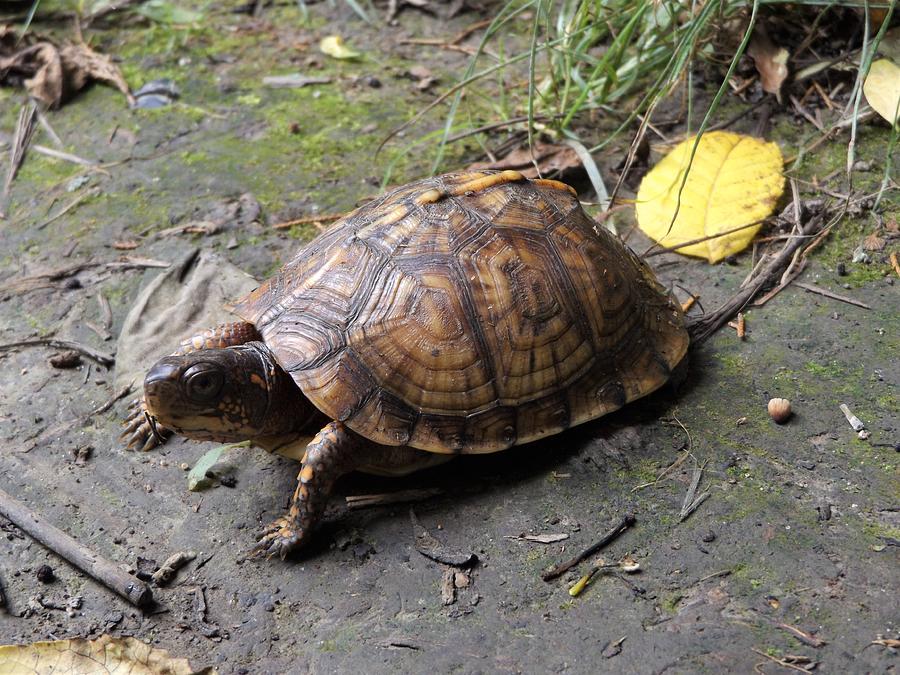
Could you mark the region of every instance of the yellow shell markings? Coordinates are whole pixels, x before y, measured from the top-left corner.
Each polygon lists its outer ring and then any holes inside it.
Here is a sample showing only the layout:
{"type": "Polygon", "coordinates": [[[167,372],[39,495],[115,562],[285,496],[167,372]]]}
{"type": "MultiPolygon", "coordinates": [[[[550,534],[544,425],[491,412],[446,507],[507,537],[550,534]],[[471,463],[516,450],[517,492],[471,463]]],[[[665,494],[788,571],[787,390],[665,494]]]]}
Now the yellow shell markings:
{"type": "Polygon", "coordinates": [[[761,227],[761,221],[772,213],[784,188],[783,158],[778,144],[729,132],[716,131],[704,134],[700,139],[692,163],[690,158],[697,137],[692,137],[679,144],[651,170],[643,180],[637,196],[636,213],[639,226],[647,235],[665,247],[674,247],[687,242],[749,225],[732,233],[676,249],[681,254],[703,257],[714,263],[745,248],[761,227]]]}

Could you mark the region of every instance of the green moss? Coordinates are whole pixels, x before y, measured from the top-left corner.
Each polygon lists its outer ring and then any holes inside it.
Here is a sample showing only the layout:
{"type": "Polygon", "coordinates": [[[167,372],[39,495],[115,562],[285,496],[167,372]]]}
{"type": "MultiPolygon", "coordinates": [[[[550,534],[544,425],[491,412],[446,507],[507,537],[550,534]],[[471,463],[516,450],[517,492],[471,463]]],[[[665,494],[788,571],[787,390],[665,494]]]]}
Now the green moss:
{"type": "Polygon", "coordinates": [[[682,593],[678,591],[665,593],[660,603],[661,609],[667,613],[673,615],[677,613],[677,609],[680,602],[683,597],[682,593]]]}
{"type": "Polygon", "coordinates": [[[824,364],[812,361],[809,361],[804,364],[804,368],[807,372],[820,377],[838,378],[844,374],[844,369],[835,361],[833,360],[828,363],[824,364]]]}

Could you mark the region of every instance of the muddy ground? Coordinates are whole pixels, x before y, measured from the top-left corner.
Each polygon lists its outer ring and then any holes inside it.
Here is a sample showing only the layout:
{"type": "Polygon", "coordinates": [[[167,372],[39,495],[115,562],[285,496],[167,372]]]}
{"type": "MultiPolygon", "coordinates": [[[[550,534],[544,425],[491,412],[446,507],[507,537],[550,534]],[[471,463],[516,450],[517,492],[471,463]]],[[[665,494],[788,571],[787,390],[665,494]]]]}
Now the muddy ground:
{"type": "MultiPolygon", "coordinates": [[[[293,488],[297,464],[252,448],[231,453],[232,479],[201,492],[188,492],[182,463],[191,464],[213,445],[175,440],[151,454],[126,451],[117,437],[126,402],[82,420],[114,394],[114,373],[86,360],[74,370],[50,367],[53,348],[27,348],[0,353],[0,486],[100,554],[130,567],[188,549],[199,554],[167,587],[155,589],[158,605],[141,613],[0,519],[0,578],[8,605],[0,615],[0,643],[20,643],[73,636],[132,635],[221,672],[741,672],[786,670],[771,660],[799,654],[820,663],[818,672],[892,672],[897,654],[871,641],[898,637],[898,507],[898,283],[886,261],[891,244],[868,264],[851,262],[853,251],[874,226],[864,209],[847,218],[814,256],[802,279],[867,304],[868,310],[790,287],[762,308],[748,311],[745,341],[726,328],[693,353],[687,382],[677,392],[665,391],[569,433],[499,455],[467,458],[404,480],[354,476],[343,480],[315,543],[294,560],[244,561],[257,528],[282,511],[293,488]],[[443,566],[416,552],[408,505],[348,509],[344,496],[436,487],[441,494],[413,506],[421,524],[449,547],[473,551],[479,560],[449,606],[441,602],[443,566]],[[586,547],[629,511],[637,523],[604,551],[608,561],[630,554],[642,564],[639,575],[597,577],[578,598],[567,592],[587,564],[547,584],[540,571],[586,547]],[[709,497],[685,521],[678,518],[696,466],[709,497]],[[768,418],[765,404],[772,395],[791,399],[795,416],[781,427],[768,418]],[[872,433],[861,441],[838,408],[846,402],[872,433]],[[75,612],[28,607],[31,598],[61,605],[78,595],[83,601],[75,612]],[[521,534],[568,534],[568,539],[548,544],[520,540],[521,534]],[[687,450],[691,455],[663,480],[646,485],[687,450]],[[206,592],[206,624],[193,610],[198,587],[206,592]],[[35,571],[47,563],[57,578],[43,585],[35,571]]],[[[447,37],[483,17],[470,11],[446,21],[407,8],[393,26],[366,27],[343,3],[311,5],[307,24],[289,2],[255,19],[218,8],[192,31],[139,21],[101,21],[89,29],[94,46],[116,56],[132,88],[157,78],[172,78],[182,93],[177,106],[132,112],[114,89],[93,87],[48,117],[67,151],[104,164],[93,170],[31,152],[11,189],[11,217],[0,224],[3,260],[0,299],[0,343],[53,335],[109,352],[139,289],[160,271],[89,268],[68,276],[19,283],[49,270],[133,256],[174,263],[191,247],[209,248],[259,278],[272,271],[317,230],[313,224],[275,231],[273,222],[350,208],[378,191],[390,153],[372,158],[383,135],[433,98],[405,73],[423,63],[447,86],[468,58],[459,52],[400,44],[402,37],[447,37]],[[336,62],[316,53],[319,37],[341,32],[366,56],[360,61],[336,62]],[[333,82],[294,90],[264,87],[262,76],[297,71],[329,76],[333,82]],[[193,221],[221,223],[212,235],[165,232],[193,221]],[[109,341],[90,328],[105,324],[98,293],[108,300],[112,313],[109,341]],[[114,242],[136,242],[135,250],[115,250],[114,242]]],[[[671,255],[653,258],[664,281],[698,292],[710,310],[735,290],[752,266],[747,254],[719,266],[671,255]]],[[[876,123],[860,129],[860,155],[877,167],[861,180],[878,181],[889,129],[876,123]]],[[[806,181],[842,168],[844,140],[822,147],[804,167],[806,181]]],[[[431,159],[418,151],[396,160],[391,183],[427,173],[431,159]]],[[[776,136],[786,148],[809,131],[801,120],[775,115],[776,136]]],[[[1,129],[13,132],[21,94],[0,92],[1,129]]],[[[444,168],[456,168],[482,158],[473,146],[452,146],[444,168]]],[[[899,215],[895,190],[881,207],[888,219],[899,215]]],[[[39,22],[32,28],[66,34],[67,24],[39,22]]],[[[617,150],[601,158],[605,171],[618,164],[617,150]]]]}

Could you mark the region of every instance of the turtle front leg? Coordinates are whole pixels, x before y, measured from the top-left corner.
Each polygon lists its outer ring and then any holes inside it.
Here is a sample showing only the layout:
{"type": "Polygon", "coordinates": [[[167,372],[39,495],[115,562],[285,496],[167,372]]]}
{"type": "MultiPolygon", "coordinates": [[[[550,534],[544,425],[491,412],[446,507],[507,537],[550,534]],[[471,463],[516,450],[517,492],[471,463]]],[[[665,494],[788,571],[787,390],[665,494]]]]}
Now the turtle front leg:
{"type": "Polygon", "coordinates": [[[354,432],[341,423],[335,421],[326,425],[306,448],[297,485],[287,513],[267,526],[252,553],[255,557],[279,555],[283,559],[292,551],[306,543],[325,508],[334,483],[340,476],[358,469],[368,470],[376,469],[383,474],[401,474],[410,469],[424,468],[433,464],[431,453],[404,446],[384,446],[372,443],[354,432]]]}
{"type": "MultiPolygon", "coordinates": [[[[130,403],[120,439],[127,440],[126,448],[148,451],[165,442],[173,434],[170,430],[156,423],[152,422],[143,395],[130,403]]],[[[248,342],[262,340],[254,325],[246,322],[233,322],[219,325],[195,335],[181,342],[177,350],[170,355],[174,356],[188,354],[202,349],[223,348],[244,344],[248,342]]]]}

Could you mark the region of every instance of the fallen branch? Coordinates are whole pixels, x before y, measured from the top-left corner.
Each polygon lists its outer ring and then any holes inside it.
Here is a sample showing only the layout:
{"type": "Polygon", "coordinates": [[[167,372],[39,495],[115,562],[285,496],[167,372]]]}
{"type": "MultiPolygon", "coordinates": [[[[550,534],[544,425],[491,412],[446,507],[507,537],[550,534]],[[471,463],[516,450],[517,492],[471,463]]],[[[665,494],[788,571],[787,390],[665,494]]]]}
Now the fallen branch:
{"type": "Polygon", "coordinates": [[[77,351],[88,358],[107,368],[111,367],[115,362],[114,357],[81,344],[73,341],[48,338],[39,338],[37,339],[27,340],[3,344],[0,344],[0,351],[7,351],[21,347],[48,346],[57,348],[77,351]]]}
{"type": "Polygon", "coordinates": [[[0,489],[0,514],[36,540],[71,564],[106,586],[137,607],[145,607],[153,601],[152,590],[143,582],[122,570],[118,566],[87,548],[65,533],[49,523],[5,492],[0,489]]]}
{"type": "Polygon", "coordinates": [[[169,267],[168,262],[148,258],[133,256],[122,256],[118,260],[106,262],[83,262],[71,266],[48,271],[43,273],[24,277],[13,278],[0,284],[0,292],[27,292],[44,288],[53,288],[58,286],[53,282],[59,282],[85,271],[94,271],[95,278],[90,279],[90,283],[97,283],[105,278],[105,274],[136,269],[155,268],[163,269],[169,267]]]}
{"type": "Polygon", "coordinates": [[[823,230],[824,216],[820,214],[810,219],[797,233],[787,240],[780,252],[764,267],[756,277],[746,283],[734,296],[712,312],[687,322],[693,345],[701,343],[710,337],[720,328],[728,322],[734,314],[743,309],[763,288],[767,282],[780,276],[783,268],[788,266],[796,251],[802,247],[815,244],[815,238],[811,243],[809,238],[823,230]]]}
{"type": "Polygon", "coordinates": [[[579,563],[596,553],[620,535],[637,521],[635,517],[632,513],[626,513],[616,525],[595,543],[571,559],[567,561],[554,566],[544,571],[541,576],[544,581],[550,581],[558,577],[579,563]]]}

